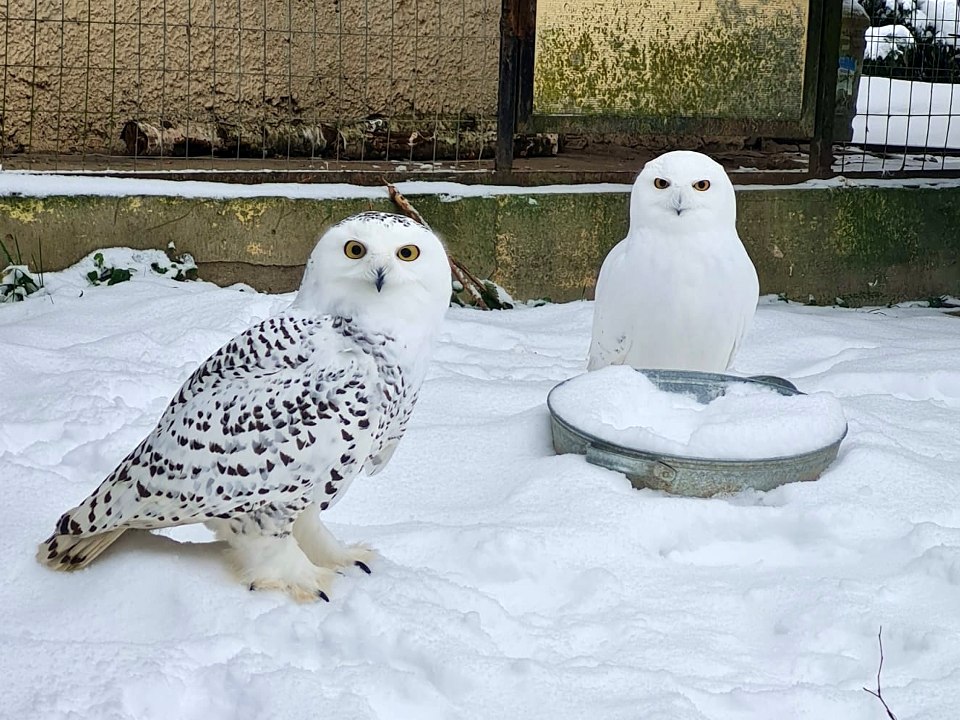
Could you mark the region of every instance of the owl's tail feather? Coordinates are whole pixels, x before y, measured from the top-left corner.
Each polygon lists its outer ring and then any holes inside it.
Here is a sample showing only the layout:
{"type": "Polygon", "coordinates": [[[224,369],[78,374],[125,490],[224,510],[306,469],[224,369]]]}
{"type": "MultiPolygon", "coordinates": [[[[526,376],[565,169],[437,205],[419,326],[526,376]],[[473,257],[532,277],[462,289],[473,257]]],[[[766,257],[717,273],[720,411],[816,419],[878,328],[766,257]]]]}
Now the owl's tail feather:
{"type": "Polygon", "coordinates": [[[83,536],[55,533],[48,539],[39,545],[36,557],[37,561],[55,570],[66,571],[72,571],[85,567],[103,552],[125,532],[126,528],[120,528],[93,535],[83,536]]]}

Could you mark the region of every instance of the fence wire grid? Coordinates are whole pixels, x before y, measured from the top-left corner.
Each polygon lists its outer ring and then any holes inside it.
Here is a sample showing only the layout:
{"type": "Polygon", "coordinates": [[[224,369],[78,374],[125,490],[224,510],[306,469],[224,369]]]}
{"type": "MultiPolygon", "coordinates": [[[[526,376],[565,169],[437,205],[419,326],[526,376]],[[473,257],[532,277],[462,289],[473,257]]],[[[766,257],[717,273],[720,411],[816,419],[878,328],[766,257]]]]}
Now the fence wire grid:
{"type": "Polygon", "coordinates": [[[889,175],[904,172],[933,172],[960,175],[960,94],[956,90],[960,75],[960,20],[956,0],[861,0],[857,3],[848,3],[842,29],[838,92],[838,110],[834,138],[836,145],[834,171],[847,175],[866,172],[889,175]]]}
{"type": "Polygon", "coordinates": [[[228,169],[274,167],[327,168],[342,162],[440,163],[466,169],[492,159],[495,142],[500,7],[494,0],[2,0],[3,76],[0,91],[0,152],[5,167],[44,169],[140,169],[203,166],[228,169]]]}
{"type": "MultiPolygon", "coordinates": [[[[0,161],[5,169],[115,171],[194,170],[424,172],[440,170],[488,175],[494,168],[497,134],[501,1],[489,0],[0,0],[3,74],[0,90],[0,161]]],[[[931,172],[960,175],[960,96],[954,92],[960,76],[958,0],[843,0],[833,172],[844,175],[931,172]]],[[[572,180],[633,174],[650,155],[689,144],[689,138],[630,138],[570,132],[556,136],[519,138],[515,152],[532,168],[572,180]]],[[[805,141],[752,138],[713,138],[714,144],[695,148],[717,155],[730,171],[793,174],[805,172],[809,147],[805,141]]]]}

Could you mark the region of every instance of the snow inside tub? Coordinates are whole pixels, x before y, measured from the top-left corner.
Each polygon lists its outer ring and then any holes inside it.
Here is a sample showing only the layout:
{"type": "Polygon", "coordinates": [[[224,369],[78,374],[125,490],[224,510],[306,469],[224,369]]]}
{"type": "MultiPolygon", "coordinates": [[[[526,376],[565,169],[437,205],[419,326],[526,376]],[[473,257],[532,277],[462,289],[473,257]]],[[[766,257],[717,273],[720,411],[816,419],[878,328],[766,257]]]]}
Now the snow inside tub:
{"type": "Polygon", "coordinates": [[[746,489],[767,490],[787,482],[814,480],[835,460],[848,426],[840,402],[829,393],[803,394],[781,378],[743,378],[720,374],[658,370],[639,371],[623,366],[613,366],[574,377],[555,386],[548,397],[555,451],[585,453],[589,462],[625,473],[636,487],[648,487],[682,495],[707,496],[746,489]]]}

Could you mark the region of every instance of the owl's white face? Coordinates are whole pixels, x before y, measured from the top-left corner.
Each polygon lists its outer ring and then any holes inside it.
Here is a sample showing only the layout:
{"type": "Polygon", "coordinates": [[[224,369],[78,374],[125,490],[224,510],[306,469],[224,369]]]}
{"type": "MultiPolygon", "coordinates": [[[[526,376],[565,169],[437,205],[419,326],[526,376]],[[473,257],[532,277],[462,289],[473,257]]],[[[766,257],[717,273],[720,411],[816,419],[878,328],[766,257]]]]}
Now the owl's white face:
{"type": "Polygon", "coordinates": [[[635,182],[631,194],[631,228],[643,228],[677,233],[702,231],[718,225],[725,229],[734,226],[736,218],[736,205],[733,187],[722,166],[703,154],[690,151],[674,151],[662,155],[647,163],[635,182]]]}
{"type": "Polygon", "coordinates": [[[322,314],[365,315],[373,314],[415,322],[429,323],[444,312],[449,303],[451,286],[449,262],[443,245],[435,234],[405,217],[381,212],[367,212],[351,217],[332,227],[321,237],[309,260],[295,305],[322,314]]]}

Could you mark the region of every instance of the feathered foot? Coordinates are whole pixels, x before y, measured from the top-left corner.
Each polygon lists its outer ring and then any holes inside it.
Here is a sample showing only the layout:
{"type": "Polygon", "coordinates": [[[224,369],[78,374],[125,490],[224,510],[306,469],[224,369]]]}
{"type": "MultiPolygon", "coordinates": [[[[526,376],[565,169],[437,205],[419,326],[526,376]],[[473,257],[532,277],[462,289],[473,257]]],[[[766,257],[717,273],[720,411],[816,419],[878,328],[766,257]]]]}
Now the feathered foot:
{"type": "Polygon", "coordinates": [[[252,590],[278,590],[286,593],[298,602],[329,601],[329,595],[336,573],[327,568],[319,567],[310,561],[292,536],[272,536],[237,534],[227,539],[230,544],[230,554],[239,571],[242,580],[252,590]]]}
{"type": "Polygon", "coordinates": [[[333,570],[345,567],[356,566],[370,575],[370,564],[379,557],[378,552],[363,544],[344,546],[338,541],[321,522],[316,505],[312,504],[301,512],[293,526],[293,535],[302,550],[313,564],[333,570]]]}

